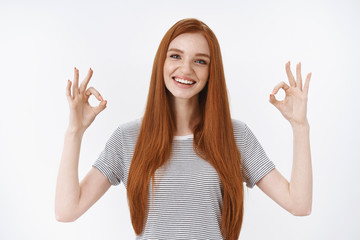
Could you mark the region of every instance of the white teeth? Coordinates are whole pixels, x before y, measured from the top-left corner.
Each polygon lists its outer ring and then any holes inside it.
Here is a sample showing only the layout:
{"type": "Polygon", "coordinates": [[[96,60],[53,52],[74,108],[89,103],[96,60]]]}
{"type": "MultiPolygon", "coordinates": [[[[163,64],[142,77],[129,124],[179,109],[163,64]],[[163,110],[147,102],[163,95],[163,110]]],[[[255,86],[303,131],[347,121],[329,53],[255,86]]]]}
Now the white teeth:
{"type": "Polygon", "coordinates": [[[186,80],[184,79],[178,78],[174,78],[176,81],[181,83],[188,84],[190,85],[195,83],[196,82],[186,80]]]}

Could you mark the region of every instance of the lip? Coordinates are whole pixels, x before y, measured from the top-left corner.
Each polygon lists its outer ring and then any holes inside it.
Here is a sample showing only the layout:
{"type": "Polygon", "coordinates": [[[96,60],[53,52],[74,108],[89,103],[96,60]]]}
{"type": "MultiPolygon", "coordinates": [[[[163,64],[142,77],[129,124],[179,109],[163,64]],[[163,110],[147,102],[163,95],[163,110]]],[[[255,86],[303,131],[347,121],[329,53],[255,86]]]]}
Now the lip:
{"type": "Polygon", "coordinates": [[[182,84],[176,81],[175,78],[176,77],[171,78],[173,79],[175,85],[183,89],[186,89],[191,88],[197,83],[195,82],[194,84],[190,85],[182,84]]]}
{"type": "Polygon", "coordinates": [[[186,80],[196,82],[194,83],[198,82],[193,79],[188,77],[182,76],[172,76],[173,79],[178,78],[186,80]]]}

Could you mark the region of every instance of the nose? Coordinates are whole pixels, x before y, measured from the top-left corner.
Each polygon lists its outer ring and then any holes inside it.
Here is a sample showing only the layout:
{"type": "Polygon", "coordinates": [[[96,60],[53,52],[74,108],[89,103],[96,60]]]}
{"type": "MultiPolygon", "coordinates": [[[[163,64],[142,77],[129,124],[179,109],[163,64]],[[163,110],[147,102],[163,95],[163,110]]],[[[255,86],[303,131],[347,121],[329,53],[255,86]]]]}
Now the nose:
{"type": "Polygon", "coordinates": [[[188,60],[184,60],[183,62],[182,60],[181,67],[182,72],[185,76],[187,74],[191,74],[193,72],[192,63],[192,62],[188,60]]]}

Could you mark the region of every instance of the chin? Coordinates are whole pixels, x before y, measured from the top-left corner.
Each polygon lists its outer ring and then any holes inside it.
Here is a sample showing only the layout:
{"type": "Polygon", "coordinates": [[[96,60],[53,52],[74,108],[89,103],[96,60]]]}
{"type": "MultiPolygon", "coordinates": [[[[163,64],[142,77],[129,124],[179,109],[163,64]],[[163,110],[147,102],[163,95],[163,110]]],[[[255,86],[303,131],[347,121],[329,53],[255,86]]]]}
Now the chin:
{"type": "Polygon", "coordinates": [[[193,96],[188,94],[182,93],[180,93],[175,91],[174,93],[174,91],[172,92],[171,93],[174,98],[179,98],[188,99],[192,97],[193,96]]]}
{"type": "Polygon", "coordinates": [[[185,99],[189,100],[195,97],[197,94],[193,95],[195,94],[182,94],[178,93],[176,94],[172,94],[174,98],[179,99],[185,100],[185,99]]]}
{"type": "Polygon", "coordinates": [[[170,92],[174,99],[175,98],[185,100],[189,100],[198,95],[195,90],[197,89],[180,89],[176,86],[172,86],[166,89],[170,92]]]}

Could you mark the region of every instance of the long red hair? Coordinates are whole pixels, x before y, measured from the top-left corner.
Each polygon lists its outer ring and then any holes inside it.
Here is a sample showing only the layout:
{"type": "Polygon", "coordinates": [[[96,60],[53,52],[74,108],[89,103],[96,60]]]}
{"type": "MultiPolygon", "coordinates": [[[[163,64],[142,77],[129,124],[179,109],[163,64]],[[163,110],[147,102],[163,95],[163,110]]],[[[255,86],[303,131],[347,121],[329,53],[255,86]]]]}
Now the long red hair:
{"type": "Polygon", "coordinates": [[[243,174],[241,163],[241,156],[234,138],[233,129],[228,100],[227,91],[219,43],[213,31],[203,22],[193,18],[179,20],[167,31],[160,44],[154,60],[147,103],[129,171],[127,183],[127,195],[132,224],[136,234],[139,235],[143,232],[146,222],[148,211],[148,190],[151,179],[154,187],[155,171],[167,161],[171,155],[172,143],[175,130],[175,118],[170,102],[170,93],[166,88],[164,81],[163,68],[169,44],[175,38],[180,34],[198,32],[202,33],[209,44],[210,54],[209,79],[203,90],[199,94],[200,120],[193,130],[194,136],[193,144],[195,152],[203,159],[211,164],[216,170],[223,184],[223,202],[221,228],[224,239],[231,240],[238,239],[242,225],[243,213],[243,174]]]}

